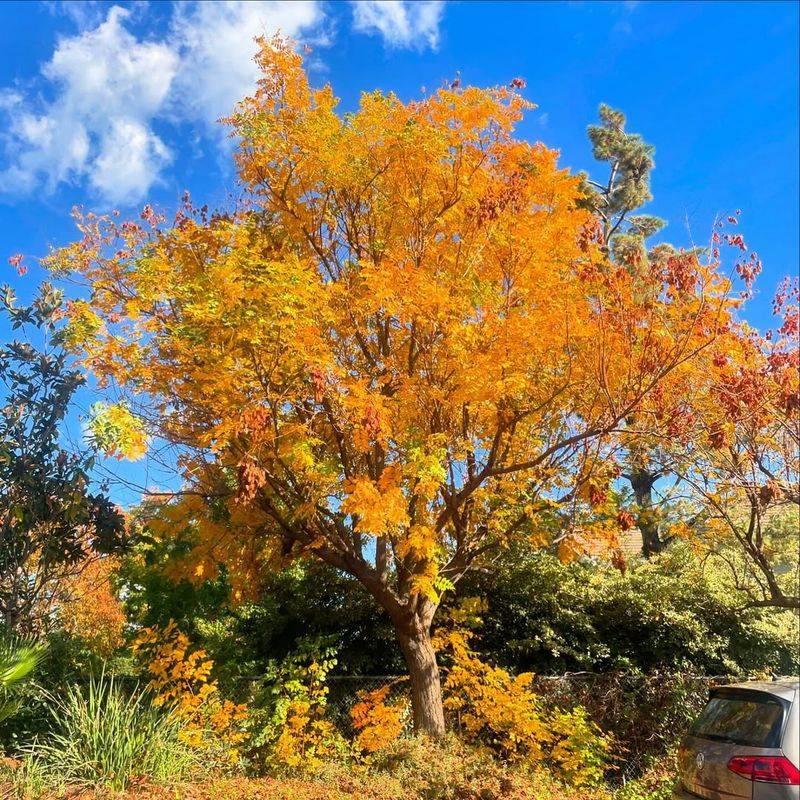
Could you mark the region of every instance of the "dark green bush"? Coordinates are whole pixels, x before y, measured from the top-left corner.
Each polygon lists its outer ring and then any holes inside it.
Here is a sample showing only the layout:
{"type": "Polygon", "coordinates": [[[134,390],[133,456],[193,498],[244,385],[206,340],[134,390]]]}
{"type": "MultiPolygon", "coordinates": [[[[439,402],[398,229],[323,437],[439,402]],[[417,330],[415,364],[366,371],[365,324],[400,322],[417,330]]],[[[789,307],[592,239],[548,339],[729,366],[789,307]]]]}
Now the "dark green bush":
{"type": "Polygon", "coordinates": [[[508,554],[488,572],[468,574],[459,587],[459,594],[485,597],[489,603],[476,642],[480,650],[513,671],[531,671],[546,675],[581,670],[602,672],[616,670],[679,672],[712,675],[738,675],[771,671],[788,674],[798,671],[797,617],[786,611],[744,608],[744,598],[730,589],[710,565],[702,565],[685,546],[675,546],[653,560],[632,559],[625,574],[608,564],[585,562],[562,564],[551,554],[520,549],[508,554]]]}

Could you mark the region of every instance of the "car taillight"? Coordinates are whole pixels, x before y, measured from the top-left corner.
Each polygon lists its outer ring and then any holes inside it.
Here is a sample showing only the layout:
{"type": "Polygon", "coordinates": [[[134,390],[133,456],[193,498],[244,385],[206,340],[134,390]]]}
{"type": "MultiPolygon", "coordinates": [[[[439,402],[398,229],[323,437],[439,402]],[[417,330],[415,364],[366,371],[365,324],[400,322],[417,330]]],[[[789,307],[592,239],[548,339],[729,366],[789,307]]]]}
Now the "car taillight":
{"type": "Polygon", "coordinates": [[[731,758],[727,765],[729,770],[752,781],[775,783],[790,785],[800,785],[800,770],[784,756],[736,756],[731,758]]]}

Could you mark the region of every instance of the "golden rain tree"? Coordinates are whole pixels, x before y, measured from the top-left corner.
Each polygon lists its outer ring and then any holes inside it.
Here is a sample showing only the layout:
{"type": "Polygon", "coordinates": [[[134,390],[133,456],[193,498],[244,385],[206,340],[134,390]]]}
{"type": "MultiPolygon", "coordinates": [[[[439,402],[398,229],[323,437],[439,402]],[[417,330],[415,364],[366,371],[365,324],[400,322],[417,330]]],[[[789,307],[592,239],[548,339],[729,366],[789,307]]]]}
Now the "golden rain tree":
{"type": "Polygon", "coordinates": [[[317,557],[357,578],[392,620],[409,669],[415,728],[437,735],[444,731],[439,673],[429,632],[440,598],[472,565],[513,536],[534,533],[536,512],[587,485],[600,455],[625,417],[657,386],[664,390],[703,353],[726,318],[727,283],[693,256],[681,263],[684,284],[662,264],[634,283],[630,270],[608,263],[594,217],[581,201],[580,178],[558,168],[556,151],[513,138],[513,128],[530,106],[520,95],[521,79],[496,89],[449,87],[407,104],[391,94],[364,93],[355,112],[340,114],[331,87],[311,88],[300,56],[287,42],[263,41],[258,61],[264,74],[254,95],[243,100],[228,121],[238,142],[236,158],[244,196],[235,209],[210,215],[187,202],[171,224],[147,206],[139,222],[119,223],[115,217],[79,216],[81,240],[50,255],[50,268],[82,278],[89,295],[71,306],[71,339],[96,377],[125,391],[129,413],[138,412],[153,434],[178,445],[185,489],[168,503],[158,524],[163,533],[191,527],[197,540],[186,574],[202,577],[224,562],[233,578],[236,597],[256,589],[263,570],[294,557],[317,557]]]}

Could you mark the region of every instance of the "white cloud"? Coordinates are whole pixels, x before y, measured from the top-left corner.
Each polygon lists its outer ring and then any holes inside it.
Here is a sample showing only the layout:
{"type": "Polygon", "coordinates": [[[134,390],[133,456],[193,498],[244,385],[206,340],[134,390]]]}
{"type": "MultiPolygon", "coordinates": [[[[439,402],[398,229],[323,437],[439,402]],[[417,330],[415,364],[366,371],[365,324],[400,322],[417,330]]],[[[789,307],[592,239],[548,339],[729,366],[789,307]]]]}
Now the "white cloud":
{"type": "Polygon", "coordinates": [[[312,0],[297,0],[291,3],[284,0],[232,0],[228,2],[204,2],[176,5],[171,27],[172,32],[170,39],[175,49],[181,53],[181,71],[177,81],[175,99],[179,113],[211,124],[231,112],[237,101],[254,90],[259,70],[253,60],[257,47],[253,40],[257,36],[270,35],[277,31],[287,36],[306,39],[318,35],[323,25],[324,16],[321,4],[312,0]]]}
{"type": "Polygon", "coordinates": [[[444,0],[357,0],[352,2],[354,30],[365,33],[381,35],[388,46],[398,48],[437,49],[439,41],[439,27],[444,9],[444,0]]]}
{"type": "Polygon", "coordinates": [[[253,90],[259,72],[253,60],[256,49],[253,37],[281,31],[284,35],[320,42],[325,18],[321,3],[314,1],[269,0],[175,3],[168,31],[160,39],[144,40],[130,32],[131,11],[114,5],[102,21],[91,21],[97,5],[83,4],[75,24],[91,27],[60,39],[51,58],[41,69],[50,100],[28,91],[0,90],[0,118],[5,117],[5,130],[0,139],[5,148],[5,163],[0,170],[0,193],[12,196],[42,188],[49,192],[62,183],[85,184],[104,202],[130,205],[143,199],[174,158],[170,149],[155,131],[156,122],[189,120],[215,127],[215,120],[231,112],[236,101],[253,90]]]}
{"type": "Polygon", "coordinates": [[[31,191],[40,184],[51,190],[60,183],[88,181],[105,199],[115,204],[137,200],[157,179],[160,171],[171,159],[170,151],[152,129],[152,121],[164,106],[178,67],[178,57],[169,47],[161,43],[139,41],[122,26],[128,11],[113,6],[104,22],[94,29],[60,40],[50,61],[43,66],[42,73],[54,88],[54,100],[44,103],[26,98],[18,93],[6,93],[2,105],[8,116],[5,144],[10,164],[0,175],[0,189],[4,192],[31,191]]]}
{"type": "Polygon", "coordinates": [[[157,177],[160,168],[171,160],[170,150],[142,122],[122,117],[112,120],[109,132],[104,136],[90,175],[91,184],[100,196],[114,200],[115,196],[122,200],[138,199],[144,196],[157,177]]]}

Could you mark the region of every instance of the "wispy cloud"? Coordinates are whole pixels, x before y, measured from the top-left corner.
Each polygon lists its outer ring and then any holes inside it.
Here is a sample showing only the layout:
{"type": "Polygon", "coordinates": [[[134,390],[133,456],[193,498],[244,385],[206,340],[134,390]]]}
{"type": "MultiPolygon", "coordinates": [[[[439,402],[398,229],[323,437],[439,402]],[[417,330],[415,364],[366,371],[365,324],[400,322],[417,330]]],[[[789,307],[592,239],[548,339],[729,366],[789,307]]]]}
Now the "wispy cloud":
{"type": "Polygon", "coordinates": [[[640,4],[640,0],[624,0],[621,4],[621,15],[613,29],[613,33],[624,36],[630,36],[633,32],[632,16],[640,4]]]}
{"type": "Polygon", "coordinates": [[[440,33],[439,29],[444,10],[444,2],[440,0],[357,0],[352,2],[354,30],[371,35],[380,34],[387,46],[394,48],[436,49],[439,43],[440,33]]]}
{"type": "Polygon", "coordinates": [[[313,0],[271,1],[234,0],[230,2],[201,2],[176,5],[169,38],[171,45],[181,56],[181,69],[176,81],[174,99],[177,113],[210,124],[232,111],[235,102],[254,90],[259,70],[253,59],[256,52],[255,37],[273,34],[276,30],[289,37],[318,40],[323,37],[324,13],[321,4],[313,0]]]}

